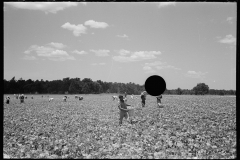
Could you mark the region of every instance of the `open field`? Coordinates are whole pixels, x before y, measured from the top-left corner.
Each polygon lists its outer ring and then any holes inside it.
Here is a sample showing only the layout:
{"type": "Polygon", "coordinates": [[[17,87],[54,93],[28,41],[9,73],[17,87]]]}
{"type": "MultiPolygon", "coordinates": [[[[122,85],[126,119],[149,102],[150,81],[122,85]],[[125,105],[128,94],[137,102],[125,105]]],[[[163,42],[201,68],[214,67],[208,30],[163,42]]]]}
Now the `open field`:
{"type": "Polygon", "coordinates": [[[147,96],[146,107],[141,110],[139,98],[132,100],[129,95],[127,103],[136,107],[135,118],[134,124],[130,124],[124,119],[122,127],[118,127],[119,111],[117,107],[117,101],[113,101],[111,95],[81,95],[85,98],[81,101],[74,98],[74,95],[70,95],[66,102],[62,102],[63,95],[49,95],[55,99],[50,103],[45,94],[42,99],[41,95],[33,95],[34,99],[27,98],[22,105],[19,100],[14,99],[10,94],[10,104],[4,104],[4,143],[3,152],[6,157],[17,158],[158,158],[217,158],[236,158],[236,96],[189,96],[163,95],[162,103],[165,104],[164,108],[157,108],[156,98],[151,96],[147,96]]]}

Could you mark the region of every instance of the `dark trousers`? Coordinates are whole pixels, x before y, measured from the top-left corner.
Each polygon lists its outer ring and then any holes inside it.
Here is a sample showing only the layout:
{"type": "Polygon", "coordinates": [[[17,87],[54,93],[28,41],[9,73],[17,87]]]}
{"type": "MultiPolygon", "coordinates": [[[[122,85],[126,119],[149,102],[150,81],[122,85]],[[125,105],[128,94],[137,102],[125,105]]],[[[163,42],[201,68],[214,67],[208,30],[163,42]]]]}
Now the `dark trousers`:
{"type": "Polygon", "coordinates": [[[142,107],[145,107],[145,100],[142,100],[142,107]]]}

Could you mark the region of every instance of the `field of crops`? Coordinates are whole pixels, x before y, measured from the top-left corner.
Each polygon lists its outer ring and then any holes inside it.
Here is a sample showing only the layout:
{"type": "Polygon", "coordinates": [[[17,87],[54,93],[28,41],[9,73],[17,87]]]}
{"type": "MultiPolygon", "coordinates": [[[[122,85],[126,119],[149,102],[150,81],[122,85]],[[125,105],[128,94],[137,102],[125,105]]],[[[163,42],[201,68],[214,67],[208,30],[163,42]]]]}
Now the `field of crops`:
{"type": "Polygon", "coordinates": [[[85,98],[81,101],[74,98],[74,95],[69,95],[67,102],[63,102],[63,95],[50,95],[55,99],[51,102],[48,101],[48,97],[40,95],[34,95],[32,100],[29,96],[22,105],[19,100],[13,98],[13,95],[9,95],[11,99],[9,104],[4,104],[4,141],[3,151],[4,157],[17,158],[140,158],[154,158],[158,159],[167,158],[198,158],[202,159],[221,158],[227,159],[236,158],[236,97],[218,96],[189,96],[185,95],[177,96],[163,95],[162,103],[165,104],[164,108],[158,108],[156,102],[156,98],[151,96],[147,96],[146,105],[145,109],[140,107],[140,99],[131,100],[129,95],[127,102],[138,108],[135,111],[134,123],[130,124],[124,119],[122,127],[119,126],[119,111],[117,107],[117,101],[113,101],[111,95],[81,95],[85,98]]]}

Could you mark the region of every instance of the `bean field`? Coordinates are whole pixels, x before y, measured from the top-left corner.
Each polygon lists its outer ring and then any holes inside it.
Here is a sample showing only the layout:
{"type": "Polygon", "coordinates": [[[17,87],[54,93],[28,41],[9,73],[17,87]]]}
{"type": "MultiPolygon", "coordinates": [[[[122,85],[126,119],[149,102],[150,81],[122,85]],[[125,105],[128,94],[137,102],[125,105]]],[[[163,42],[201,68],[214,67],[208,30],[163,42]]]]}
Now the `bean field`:
{"type": "Polygon", "coordinates": [[[158,108],[156,98],[151,96],[147,96],[145,109],[141,107],[141,101],[139,95],[136,99],[127,98],[127,103],[135,107],[135,113],[133,119],[133,124],[131,124],[124,118],[123,125],[119,127],[119,115],[118,102],[112,100],[112,95],[102,94],[99,95],[83,95],[83,100],[74,99],[74,95],[68,95],[66,103],[62,99],[64,95],[39,95],[28,96],[24,103],[20,103],[20,99],[16,99],[11,95],[3,95],[11,98],[9,104],[4,103],[4,119],[3,123],[4,127],[3,136],[3,153],[5,158],[93,158],[114,158],[160,159],[164,158],[169,159],[175,158],[218,159],[229,159],[236,158],[236,96],[215,96],[175,95],[163,95],[162,101],[164,108],[158,108]],[[47,100],[51,97],[55,99],[50,102],[47,100]]]}

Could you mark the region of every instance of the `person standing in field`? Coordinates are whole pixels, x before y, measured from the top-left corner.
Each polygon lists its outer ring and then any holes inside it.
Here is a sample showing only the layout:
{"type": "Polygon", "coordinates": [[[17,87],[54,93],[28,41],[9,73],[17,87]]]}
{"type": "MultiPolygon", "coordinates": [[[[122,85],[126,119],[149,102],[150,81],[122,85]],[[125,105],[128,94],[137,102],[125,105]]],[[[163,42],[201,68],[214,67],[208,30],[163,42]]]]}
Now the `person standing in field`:
{"type": "Polygon", "coordinates": [[[143,91],[141,94],[142,103],[142,107],[145,107],[146,93],[146,91],[143,91]]]}
{"type": "Polygon", "coordinates": [[[130,118],[130,121],[132,125],[132,120],[130,117],[129,118],[127,106],[132,106],[130,105],[125,103],[124,98],[122,95],[119,95],[119,101],[120,99],[118,106],[118,107],[120,111],[119,125],[123,124],[122,123],[123,118],[125,117],[125,119],[126,119],[130,118]]]}
{"type": "Polygon", "coordinates": [[[20,103],[24,103],[24,95],[22,95],[24,94],[20,95],[19,99],[20,97],[20,103]]]}
{"type": "Polygon", "coordinates": [[[157,99],[157,103],[158,107],[162,107],[161,101],[162,97],[162,95],[160,95],[156,97],[157,99]]]}
{"type": "Polygon", "coordinates": [[[6,98],[6,104],[9,104],[10,100],[10,97],[8,95],[6,98]]]}

